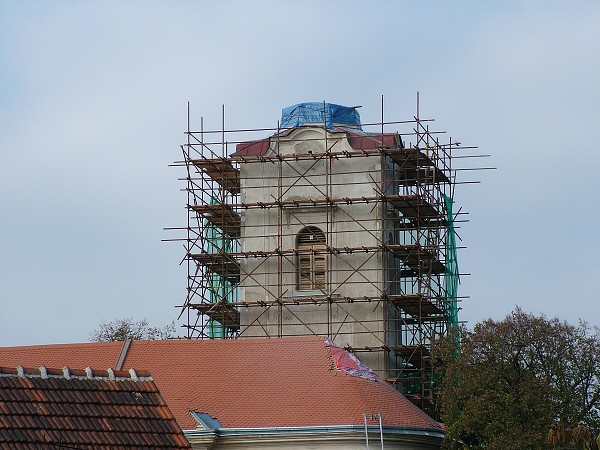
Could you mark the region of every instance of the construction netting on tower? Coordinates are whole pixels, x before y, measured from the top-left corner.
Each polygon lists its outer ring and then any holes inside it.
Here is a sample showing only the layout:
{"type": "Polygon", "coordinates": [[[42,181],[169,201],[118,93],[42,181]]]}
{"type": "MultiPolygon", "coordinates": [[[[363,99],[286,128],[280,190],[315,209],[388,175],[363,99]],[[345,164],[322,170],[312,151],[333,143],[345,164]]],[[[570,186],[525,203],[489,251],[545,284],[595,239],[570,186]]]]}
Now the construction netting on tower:
{"type": "MultiPolygon", "coordinates": [[[[208,271],[206,275],[207,286],[206,299],[212,305],[227,304],[237,300],[237,290],[231,280],[215,271],[208,271]]],[[[203,250],[207,253],[232,253],[235,251],[236,241],[229,235],[225,233],[209,219],[204,219],[204,224],[203,233],[205,237],[203,250]]],[[[226,337],[228,329],[217,319],[209,317],[207,327],[208,337],[217,339],[226,337]]],[[[218,198],[212,197],[210,200],[210,205],[218,205],[221,203],[218,198]]]]}
{"type": "Polygon", "coordinates": [[[449,329],[458,325],[458,301],[459,273],[456,242],[456,233],[454,225],[453,204],[453,199],[446,195],[443,196],[446,208],[446,219],[447,223],[446,228],[446,266],[444,282],[447,321],[449,329]]]}

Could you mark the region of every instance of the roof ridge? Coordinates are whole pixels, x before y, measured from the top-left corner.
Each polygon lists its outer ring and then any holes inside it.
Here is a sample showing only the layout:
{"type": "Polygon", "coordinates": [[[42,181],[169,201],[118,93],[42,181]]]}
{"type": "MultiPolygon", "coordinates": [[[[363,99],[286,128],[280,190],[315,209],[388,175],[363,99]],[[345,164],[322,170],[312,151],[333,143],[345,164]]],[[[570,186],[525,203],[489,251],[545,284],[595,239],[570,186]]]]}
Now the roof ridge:
{"type": "Polygon", "coordinates": [[[61,369],[53,368],[48,368],[43,365],[38,368],[31,368],[20,365],[15,367],[4,367],[0,366],[0,377],[40,378],[45,379],[49,378],[80,379],[121,381],[125,380],[132,381],[154,381],[149,371],[143,370],[136,370],[132,368],[128,371],[122,370],[114,370],[110,368],[106,370],[95,370],[88,367],[84,369],[72,369],[66,366],[61,369]]]}

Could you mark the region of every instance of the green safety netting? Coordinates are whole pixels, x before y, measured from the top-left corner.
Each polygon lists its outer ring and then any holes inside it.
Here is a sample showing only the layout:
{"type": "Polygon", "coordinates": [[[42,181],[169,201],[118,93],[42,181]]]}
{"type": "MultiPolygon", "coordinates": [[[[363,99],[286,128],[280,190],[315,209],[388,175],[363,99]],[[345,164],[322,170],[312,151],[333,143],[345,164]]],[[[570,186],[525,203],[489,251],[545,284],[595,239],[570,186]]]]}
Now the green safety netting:
{"type": "Polygon", "coordinates": [[[444,200],[446,207],[447,232],[446,245],[446,265],[444,281],[444,287],[446,294],[446,311],[448,330],[458,325],[458,314],[457,299],[459,280],[459,272],[457,258],[456,237],[454,225],[454,218],[452,208],[453,200],[450,196],[443,195],[444,200]]]}
{"type": "MultiPolygon", "coordinates": [[[[234,244],[233,239],[222,231],[221,229],[205,219],[203,231],[205,240],[205,246],[204,251],[212,253],[217,251],[234,252],[234,244]]],[[[231,283],[216,273],[210,272],[207,276],[208,285],[207,300],[210,303],[216,303],[224,299],[227,301],[235,301],[235,291],[231,283]]],[[[209,338],[225,338],[225,327],[219,322],[209,318],[208,329],[209,338]]],[[[210,205],[220,204],[220,202],[215,198],[211,198],[210,205]]]]}

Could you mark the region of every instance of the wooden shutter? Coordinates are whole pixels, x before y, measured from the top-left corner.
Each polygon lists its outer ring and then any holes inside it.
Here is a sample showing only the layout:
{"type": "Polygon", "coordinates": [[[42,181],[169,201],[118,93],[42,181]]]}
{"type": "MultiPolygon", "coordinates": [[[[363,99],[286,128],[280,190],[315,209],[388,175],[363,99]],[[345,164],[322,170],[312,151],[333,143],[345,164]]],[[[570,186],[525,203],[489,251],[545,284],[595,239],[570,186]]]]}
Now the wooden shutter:
{"type": "Polygon", "coordinates": [[[314,284],[313,289],[326,289],[326,257],[325,253],[314,252],[313,257],[313,262],[314,284]]]}
{"type": "Polygon", "coordinates": [[[312,255],[309,253],[300,253],[299,256],[299,265],[298,269],[299,273],[299,277],[298,288],[301,290],[311,290],[312,288],[311,271],[312,273],[312,255]]]}
{"type": "Polygon", "coordinates": [[[324,233],[316,227],[309,227],[302,230],[298,235],[297,239],[298,261],[298,289],[303,290],[326,289],[326,274],[327,264],[325,238],[324,233]]]}

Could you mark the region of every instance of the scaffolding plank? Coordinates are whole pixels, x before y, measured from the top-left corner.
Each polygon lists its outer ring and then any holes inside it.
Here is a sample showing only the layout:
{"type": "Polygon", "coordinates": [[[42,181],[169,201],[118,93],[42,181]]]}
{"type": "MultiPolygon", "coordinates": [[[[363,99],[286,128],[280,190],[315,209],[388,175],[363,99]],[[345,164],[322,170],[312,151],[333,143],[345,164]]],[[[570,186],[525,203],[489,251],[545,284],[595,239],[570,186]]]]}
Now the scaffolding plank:
{"type": "Polygon", "coordinates": [[[189,256],[196,261],[201,264],[209,270],[215,273],[231,283],[236,285],[240,280],[240,267],[237,261],[227,254],[221,253],[208,253],[204,252],[202,253],[190,254],[189,256]]]}
{"type": "Polygon", "coordinates": [[[190,304],[190,306],[198,311],[202,314],[207,316],[212,320],[219,322],[223,326],[235,331],[239,331],[240,327],[240,312],[227,302],[218,302],[216,303],[202,303],[190,304]]]}
{"type": "Polygon", "coordinates": [[[200,159],[189,160],[194,166],[203,171],[212,179],[216,182],[224,189],[235,195],[240,194],[240,171],[232,165],[231,159],[225,158],[221,158],[211,159],[204,158],[200,159]]]}
{"type": "Polygon", "coordinates": [[[427,348],[421,345],[401,345],[399,346],[392,346],[388,348],[392,351],[400,356],[408,363],[418,369],[431,366],[431,353],[427,348]]]}
{"type": "Polygon", "coordinates": [[[406,363],[411,365],[414,367],[406,367],[400,370],[410,370],[431,367],[432,362],[431,353],[429,349],[423,345],[405,345],[389,346],[374,347],[344,347],[348,350],[355,353],[363,352],[384,351],[392,352],[403,358],[406,363]]]}
{"type": "Polygon", "coordinates": [[[423,184],[450,183],[450,181],[443,171],[437,167],[428,155],[419,149],[411,146],[410,148],[396,149],[386,152],[390,157],[399,167],[402,172],[404,172],[404,176],[399,183],[406,185],[423,184]]]}
{"type": "Polygon", "coordinates": [[[203,205],[189,205],[189,208],[205,218],[209,222],[213,225],[221,229],[225,233],[234,238],[239,238],[241,233],[241,218],[233,209],[229,204],[208,204],[203,205]]]}
{"type": "Polygon", "coordinates": [[[428,318],[434,316],[439,316],[443,315],[443,311],[437,306],[431,302],[431,300],[424,296],[419,294],[407,294],[403,295],[387,295],[385,299],[402,309],[406,313],[414,317],[428,318]]]}
{"type": "Polygon", "coordinates": [[[405,245],[401,244],[393,244],[386,247],[396,256],[402,260],[409,269],[409,272],[415,275],[426,273],[437,274],[443,274],[445,271],[445,265],[437,259],[433,253],[421,246],[416,244],[405,245]]]}
{"type": "Polygon", "coordinates": [[[391,195],[386,197],[389,203],[406,218],[414,222],[429,224],[439,224],[439,222],[445,222],[444,215],[439,212],[434,206],[422,197],[417,195],[391,195]]]}

